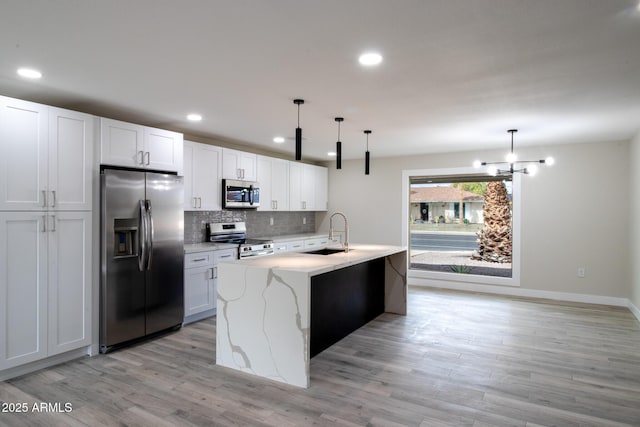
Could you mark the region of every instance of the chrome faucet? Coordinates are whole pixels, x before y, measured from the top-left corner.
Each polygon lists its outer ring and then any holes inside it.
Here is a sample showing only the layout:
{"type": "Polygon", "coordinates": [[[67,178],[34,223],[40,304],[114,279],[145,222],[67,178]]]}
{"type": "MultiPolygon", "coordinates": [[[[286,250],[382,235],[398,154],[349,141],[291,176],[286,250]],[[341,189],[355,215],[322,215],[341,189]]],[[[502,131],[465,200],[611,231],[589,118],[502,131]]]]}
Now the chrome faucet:
{"type": "Polygon", "coordinates": [[[339,215],[343,217],[344,223],[344,230],[337,230],[339,231],[343,231],[345,234],[343,245],[345,252],[349,253],[349,231],[348,220],[345,214],[341,212],[334,212],[330,217],[330,222],[329,239],[333,241],[334,235],[334,231],[332,223],[334,216],[339,215]]]}

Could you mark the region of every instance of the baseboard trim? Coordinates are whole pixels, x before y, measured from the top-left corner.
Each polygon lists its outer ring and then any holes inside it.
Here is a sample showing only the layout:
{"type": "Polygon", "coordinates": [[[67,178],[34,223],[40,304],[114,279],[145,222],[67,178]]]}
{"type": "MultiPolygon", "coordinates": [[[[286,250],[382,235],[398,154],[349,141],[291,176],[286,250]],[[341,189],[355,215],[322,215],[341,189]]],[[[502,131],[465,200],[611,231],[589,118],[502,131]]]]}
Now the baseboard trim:
{"type": "Polygon", "coordinates": [[[629,299],[595,295],[548,291],[489,285],[481,285],[469,283],[453,282],[447,282],[421,278],[411,277],[408,280],[408,284],[414,286],[429,287],[483,293],[506,295],[521,297],[537,298],[571,302],[605,305],[623,307],[627,308],[640,320],[640,312],[635,305],[633,310],[630,306],[632,305],[629,299]]]}
{"type": "Polygon", "coordinates": [[[628,303],[628,307],[629,309],[636,318],[639,322],[640,320],[640,309],[636,306],[634,305],[632,301],[629,300],[628,303]]]}
{"type": "Polygon", "coordinates": [[[74,350],[22,365],[0,371],[0,381],[3,381],[23,375],[34,372],[41,369],[46,368],[73,360],[84,356],[91,355],[91,346],[87,346],[79,349],[74,350]]]}

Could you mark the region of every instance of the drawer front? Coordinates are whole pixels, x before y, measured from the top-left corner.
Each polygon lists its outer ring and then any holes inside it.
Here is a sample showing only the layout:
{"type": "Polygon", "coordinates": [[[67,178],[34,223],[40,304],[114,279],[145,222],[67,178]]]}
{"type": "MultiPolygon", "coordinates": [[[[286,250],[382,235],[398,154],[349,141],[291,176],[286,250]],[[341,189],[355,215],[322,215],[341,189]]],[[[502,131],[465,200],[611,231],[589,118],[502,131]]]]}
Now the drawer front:
{"type": "Polygon", "coordinates": [[[288,250],[291,251],[299,251],[304,250],[305,247],[303,239],[299,241],[293,241],[288,244],[288,250]]]}
{"type": "Polygon", "coordinates": [[[219,250],[214,252],[214,264],[217,264],[218,262],[237,259],[238,255],[237,254],[237,250],[235,249],[226,249],[224,250],[219,250]]]}
{"type": "Polygon", "coordinates": [[[199,252],[187,254],[185,256],[184,268],[194,268],[208,266],[212,266],[214,263],[214,251],[208,251],[206,252],[199,252]]]}
{"type": "Polygon", "coordinates": [[[329,241],[328,238],[316,238],[312,239],[306,239],[304,242],[304,248],[307,249],[317,249],[322,247],[327,246],[329,241]]]}
{"type": "Polygon", "coordinates": [[[274,252],[277,253],[284,253],[289,251],[289,244],[285,242],[280,242],[282,243],[274,243],[274,252]]]}

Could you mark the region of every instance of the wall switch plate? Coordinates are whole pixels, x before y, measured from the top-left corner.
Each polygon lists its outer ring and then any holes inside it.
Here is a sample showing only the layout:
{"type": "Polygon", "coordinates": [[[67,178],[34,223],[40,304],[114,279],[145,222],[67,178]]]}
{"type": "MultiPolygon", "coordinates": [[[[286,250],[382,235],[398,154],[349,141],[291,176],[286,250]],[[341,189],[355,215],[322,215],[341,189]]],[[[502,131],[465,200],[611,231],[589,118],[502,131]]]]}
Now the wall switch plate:
{"type": "Polygon", "coordinates": [[[303,225],[306,225],[306,217],[303,217],[303,225]]]}
{"type": "Polygon", "coordinates": [[[273,226],[274,224],[274,218],[272,217],[270,217],[270,225],[273,226]]]}
{"type": "Polygon", "coordinates": [[[577,276],[580,278],[584,278],[586,273],[585,268],[583,267],[578,267],[577,272],[577,276]]]}

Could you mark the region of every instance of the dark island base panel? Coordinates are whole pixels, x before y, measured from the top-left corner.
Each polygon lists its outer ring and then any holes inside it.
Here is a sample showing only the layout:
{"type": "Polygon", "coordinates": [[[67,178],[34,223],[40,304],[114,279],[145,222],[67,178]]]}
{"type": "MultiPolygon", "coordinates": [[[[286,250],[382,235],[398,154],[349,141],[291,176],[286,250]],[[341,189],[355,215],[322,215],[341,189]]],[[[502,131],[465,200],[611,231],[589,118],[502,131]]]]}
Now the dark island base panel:
{"type": "Polygon", "coordinates": [[[315,276],[311,278],[311,302],[310,347],[310,357],[313,357],[383,313],[385,306],[385,261],[383,257],[374,260],[315,276]]]}

